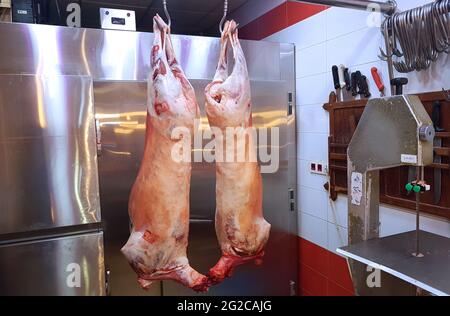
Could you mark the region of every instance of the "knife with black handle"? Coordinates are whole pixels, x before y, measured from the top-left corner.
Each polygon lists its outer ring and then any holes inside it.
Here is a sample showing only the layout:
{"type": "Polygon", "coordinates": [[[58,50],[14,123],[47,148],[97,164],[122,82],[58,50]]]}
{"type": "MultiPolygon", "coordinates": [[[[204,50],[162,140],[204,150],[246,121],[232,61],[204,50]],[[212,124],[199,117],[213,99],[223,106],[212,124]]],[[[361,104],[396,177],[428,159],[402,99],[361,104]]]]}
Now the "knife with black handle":
{"type": "Polygon", "coordinates": [[[360,71],[356,71],[356,78],[357,94],[361,95],[362,94],[361,85],[362,77],[362,73],[360,71]]]}
{"type": "Polygon", "coordinates": [[[354,71],[351,75],[351,86],[352,96],[354,97],[358,95],[358,82],[357,73],[355,72],[354,71]]]}
{"type": "Polygon", "coordinates": [[[352,99],[352,96],[350,92],[349,86],[351,85],[350,78],[348,71],[348,67],[347,69],[343,64],[341,64],[338,70],[340,86],[342,98],[342,101],[347,101],[352,99]]]}
{"type": "Polygon", "coordinates": [[[346,89],[347,91],[351,91],[352,87],[351,79],[349,69],[347,68],[345,68],[344,73],[344,77],[346,85],[346,89]]]}
{"type": "Polygon", "coordinates": [[[365,77],[363,74],[360,78],[360,82],[359,83],[360,89],[359,93],[366,98],[369,98],[371,95],[368,84],[366,75],[365,77]]]}
{"type": "Polygon", "coordinates": [[[339,78],[339,70],[338,66],[334,65],[333,67],[332,65],[332,73],[333,77],[334,87],[336,91],[336,96],[338,100],[338,101],[342,101],[341,98],[340,92],[341,86],[339,78]]]}

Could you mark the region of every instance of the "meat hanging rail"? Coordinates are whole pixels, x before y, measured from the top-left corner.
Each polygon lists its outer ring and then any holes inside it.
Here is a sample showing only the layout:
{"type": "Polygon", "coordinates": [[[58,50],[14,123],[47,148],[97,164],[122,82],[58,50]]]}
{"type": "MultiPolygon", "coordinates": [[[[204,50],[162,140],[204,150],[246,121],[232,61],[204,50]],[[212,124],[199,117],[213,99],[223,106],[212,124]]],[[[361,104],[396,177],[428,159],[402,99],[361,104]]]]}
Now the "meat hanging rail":
{"type": "Polygon", "coordinates": [[[395,1],[389,1],[385,2],[375,1],[351,0],[294,0],[290,0],[296,2],[301,2],[315,4],[320,4],[324,5],[331,6],[346,8],[361,10],[367,10],[372,9],[379,8],[380,12],[387,15],[391,15],[397,10],[397,5],[395,1]]]}

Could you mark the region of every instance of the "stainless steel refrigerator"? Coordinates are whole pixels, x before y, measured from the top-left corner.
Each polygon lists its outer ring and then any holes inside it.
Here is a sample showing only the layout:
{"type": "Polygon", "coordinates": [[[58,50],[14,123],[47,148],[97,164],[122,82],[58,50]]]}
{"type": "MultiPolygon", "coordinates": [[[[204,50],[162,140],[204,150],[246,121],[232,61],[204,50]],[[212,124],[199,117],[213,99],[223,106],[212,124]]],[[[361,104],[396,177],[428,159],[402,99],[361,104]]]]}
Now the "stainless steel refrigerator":
{"type": "Polygon", "coordinates": [[[105,293],[104,259],[99,197],[95,137],[92,81],[89,77],[46,74],[44,69],[41,75],[0,75],[0,295],[101,295],[105,293]]]}
{"type": "MultiPolygon", "coordinates": [[[[139,288],[135,274],[120,251],[129,236],[128,198],[143,154],[150,52],[154,34],[135,32],[88,29],[76,29],[56,26],[0,23],[0,43],[9,43],[0,47],[0,206],[0,294],[93,294],[128,295],[190,295],[195,293],[171,281],[156,282],[148,293],[139,288]],[[83,286],[79,288],[66,286],[75,284],[76,264],[80,265],[83,286]],[[104,261],[102,233],[105,239],[104,261]]],[[[208,295],[284,295],[295,294],[297,274],[297,225],[296,198],[295,49],[294,45],[253,41],[241,41],[247,59],[252,88],[253,124],[259,127],[279,128],[279,143],[269,143],[269,150],[279,150],[279,167],[276,172],[263,174],[264,190],[263,206],[265,218],[273,225],[263,265],[258,267],[250,264],[238,268],[233,276],[209,291],[208,295]]],[[[188,256],[193,267],[205,274],[221,255],[214,228],[215,200],[215,165],[211,163],[193,163],[190,205],[191,212],[188,256]]],[[[195,89],[200,107],[204,109],[203,89],[213,78],[219,57],[220,43],[219,38],[173,35],[173,43],[178,59],[195,89]]],[[[203,110],[201,124],[208,125],[203,110]]]]}

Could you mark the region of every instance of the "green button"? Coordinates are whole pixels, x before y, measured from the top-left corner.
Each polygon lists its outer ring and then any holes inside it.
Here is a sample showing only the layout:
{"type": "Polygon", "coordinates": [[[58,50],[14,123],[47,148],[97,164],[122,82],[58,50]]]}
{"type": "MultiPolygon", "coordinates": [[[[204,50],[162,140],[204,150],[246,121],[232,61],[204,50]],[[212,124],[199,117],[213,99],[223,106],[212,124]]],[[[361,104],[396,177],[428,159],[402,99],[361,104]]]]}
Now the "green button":
{"type": "Polygon", "coordinates": [[[413,189],[413,185],[411,183],[407,183],[405,187],[408,192],[409,192],[413,189]]]}
{"type": "Polygon", "coordinates": [[[415,193],[417,193],[421,192],[421,187],[417,185],[415,185],[413,189],[415,193]]]}

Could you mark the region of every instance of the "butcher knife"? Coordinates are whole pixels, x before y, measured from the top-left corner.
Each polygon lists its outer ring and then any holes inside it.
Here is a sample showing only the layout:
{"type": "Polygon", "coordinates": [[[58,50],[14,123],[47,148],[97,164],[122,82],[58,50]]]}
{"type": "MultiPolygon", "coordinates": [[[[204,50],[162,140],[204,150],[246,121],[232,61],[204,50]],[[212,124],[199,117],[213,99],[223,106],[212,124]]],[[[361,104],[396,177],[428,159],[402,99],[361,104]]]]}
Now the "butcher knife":
{"type": "MultiPolygon", "coordinates": [[[[440,168],[434,168],[434,203],[439,205],[441,198],[441,190],[442,186],[441,182],[442,178],[442,172],[440,168]]],[[[433,103],[432,115],[432,119],[434,127],[436,132],[442,132],[445,130],[441,126],[441,102],[437,101],[433,103]]],[[[435,136],[433,145],[435,149],[442,147],[442,138],[435,136]]],[[[436,164],[440,164],[443,158],[434,151],[434,158],[433,162],[436,164]]]]}
{"type": "Polygon", "coordinates": [[[380,75],[377,68],[376,67],[372,67],[371,70],[372,76],[378,89],[380,92],[380,97],[384,97],[385,95],[384,91],[385,89],[385,88],[380,75]]]}
{"type": "Polygon", "coordinates": [[[352,96],[355,97],[358,95],[358,79],[357,74],[356,72],[352,72],[351,75],[351,86],[352,96]]]}
{"type": "MultiPolygon", "coordinates": [[[[353,87],[352,89],[353,91],[354,89],[353,94],[355,93],[361,95],[361,97],[368,98],[371,96],[368,85],[367,81],[367,77],[363,75],[360,71],[356,71],[355,74],[354,81],[355,79],[355,84],[357,88],[353,87]]],[[[352,81],[352,85],[354,84],[352,81]]],[[[353,77],[352,80],[353,82],[353,77]]]]}
{"type": "Polygon", "coordinates": [[[341,88],[342,98],[343,101],[347,101],[352,99],[352,96],[349,88],[350,82],[350,77],[348,73],[348,68],[341,64],[338,69],[340,88],[341,88]]]}
{"type": "Polygon", "coordinates": [[[365,98],[369,98],[371,95],[368,84],[367,77],[363,75],[360,77],[360,81],[359,85],[360,89],[359,93],[365,98]]]}
{"type": "Polygon", "coordinates": [[[350,72],[348,68],[345,68],[344,73],[344,77],[346,85],[346,89],[347,91],[351,91],[351,79],[350,72]]]}
{"type": "Polygon", "coordinates": [[[333,67],[332,65],[332,72],[334,87],[336,91],[336,96],[338,101],[342,101],[341,90],[340,80],[339,75],[339,70],[338,66],[334,65],[333,67]]]}

